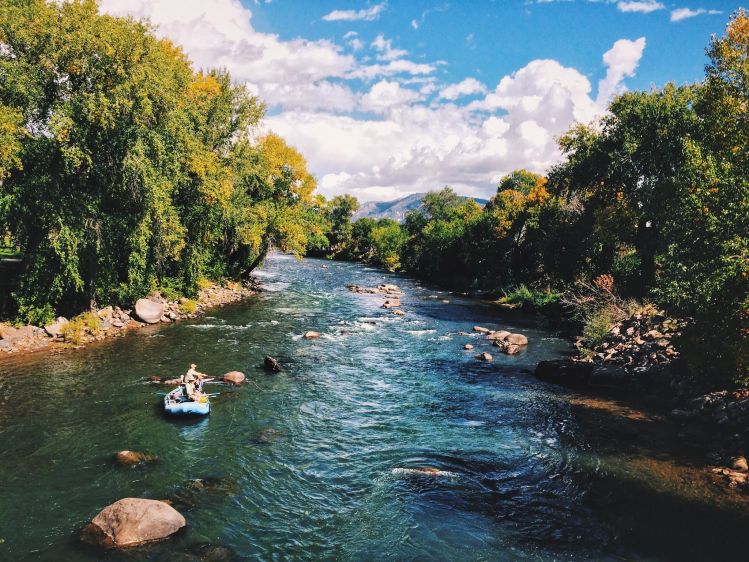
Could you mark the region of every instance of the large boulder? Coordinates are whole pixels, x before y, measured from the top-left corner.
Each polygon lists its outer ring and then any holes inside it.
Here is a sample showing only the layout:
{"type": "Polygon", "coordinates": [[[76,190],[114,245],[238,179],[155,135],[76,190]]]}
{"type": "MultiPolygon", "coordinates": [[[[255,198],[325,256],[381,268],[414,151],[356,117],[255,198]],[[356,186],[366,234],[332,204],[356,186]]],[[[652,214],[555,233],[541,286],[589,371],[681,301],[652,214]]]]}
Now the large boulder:
{"type": "Polygon", "coordinates": [[[171,506],[164,502],[155,500],[136,498],[124,498],[106,507],[88,524],[84,528],[81,536],[82,540],[108,548],[121,548],[134,546],[148,542],[164,539],[182,529],[186,524],[185,518],[171,506]]]}
{"type": "Polygon", "coordinates": [[[135,305],[135,313],[140,320],[148,324],[155,324],[160,322],[162,317],[164,314],[164,304],[147,299],[139,299],[135,305]]]}
{"type": "Polygon", "coordinates": [[[244,374],[240,372],[236,371],[232,371],[223,375],[223,381],[227,383],[238,385],[244,383],[246,378],[244,374]]]}
{"type": "Polygon", "coordinates": [[[511,332],[504,330],[492,332],[485,337],[489,340],[501,341],[505,340],[507,337],[511,335],[511,332]]]}
{"type": "Polygon", "coordinates": [[[504,341],[510,344],[520,346],[527,345],[528,341],[527,337],[521,334],[511,334],[504,338],[504,341]]]}
{"type": "Polygon", "coordinates": [[[570,360],[552,360],[550,361],[540,361],[536,368],[534,374],[538,379],[548,382],[565,386],[576,387],[586,385],[591,375],[594,366],[590,363],[579,362],[570,360]]]}

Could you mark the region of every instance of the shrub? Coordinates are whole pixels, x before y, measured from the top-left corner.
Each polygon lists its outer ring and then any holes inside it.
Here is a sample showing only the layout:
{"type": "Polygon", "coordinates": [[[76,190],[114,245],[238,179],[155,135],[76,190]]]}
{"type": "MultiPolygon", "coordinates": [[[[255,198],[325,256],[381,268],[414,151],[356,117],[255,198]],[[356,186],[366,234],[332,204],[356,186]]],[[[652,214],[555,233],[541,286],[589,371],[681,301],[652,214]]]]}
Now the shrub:
{"type": "Polygon", "coordinates": [[[42,306],[28,305],[23,305],[19,306],[18,318],[22,323],[26,323],[38,326],[44,326],[55,321],[55,311],[49,303],[42,306]]]}
{"type": "Polygon", "coordinates": [[[530,288],[527,285],[521,284],[501,298],[500,302],[508,304],[518,304],[536,310],[538,310],[558,301],[560,297],[560,293],[555,293],[548,289],[543,290],[530,288]]]}
{"type": "Polygon", "coordinates": [[[94,335],[100,334],[101,328],[101,321],[97,314],[90,312],[86,312],[78,316],[82,321],[84,326],[88,331],[94,335]]]}
{"type": "Polygon", "coordinates": [[[200,278],[197,283],[198,288],[202,290],[210,288],[213,284],[214,283],[210,280],[206,278],[200,278]]]}
{"type": "Polygon", "coordinates": [[[592,349],[603,343],[605,339],[612,327],[616,322],[616,314],[609,305],[589,310],[584,313],[583,326],[582,334],[589,349],[592,349]]]}
{"type": "Polygon", "coordinates": [[[197,301],[190,299],[182,299],[180,306],[180,311],[184,314],[194,314],[197,309],[197,301]]]}
{"type": "Polygon", "coordinates": [[[62,328],[62,335],[65,342],[75,345],[79,345],[82,341],[85,326],[85,322],[81,316],[74,317],[76,318],[71,319],[69,323],[62,328]]]}

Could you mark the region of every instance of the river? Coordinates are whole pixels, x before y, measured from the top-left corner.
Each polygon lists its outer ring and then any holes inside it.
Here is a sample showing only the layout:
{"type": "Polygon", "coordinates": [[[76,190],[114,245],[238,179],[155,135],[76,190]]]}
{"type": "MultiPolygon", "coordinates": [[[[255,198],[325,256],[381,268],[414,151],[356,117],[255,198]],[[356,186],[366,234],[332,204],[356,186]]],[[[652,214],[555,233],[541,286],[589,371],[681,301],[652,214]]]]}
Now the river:
{"type": "Polygon", "coordinates": [[[568,393],[531,377],[536,362],[569,353],[570,347],[536,318],[502,312],[492,305],[443,293],[410,280],[356,264],[304,260],[274,254],[258,274],[266,289],[256,297],[189,322],[145,328],[81,350],[0,359],[0,559],[45,561],[194,560],[199,545],[222,545],[240,560],[659,560],[698,559],[738,547],[747,523],[745,504],[730,501],[706,482],[673,477],[689,467],[662,455],[650,458],[600,447],[582,425],[568,393]],[[104,506],[122,497],[174,498],[189,522],[186,530],[166,542],[122,552],[102,552],[77,541],[78,530],[104,506]],[[177,376],[193,362],[210,375],[240,369],[250,381],[240,388],[214,384],[211,417],[191,423],[164,418],[159,409],[161,388],[145,382],[149,375],[177,376]],[[460,335],[476,324],[525,333],[531,342],[526,352],[512,357],[493,352],[480,334],[460,335]],[[402,286],[404,317],[380,308],[382,297],[349,293],[345,284],[375,285],[384,281],[402,286]],[[144,467],[126,468],[113,463],[114,452],[124,449],[151,452],[160,460],[144,467]],[[274,376],[261,369],[264,354],[276,356],[286,370],[274,376]],[[413,474],[403,468],[434,467],[445,472],[438,476],[413,474]],[[487,350],[495,355],[492,363],[477,361],[474,354],[487,350]],[[300,338],[307,329],[323,333],[319,341],[300,338]],[[476,350],[462,350],[469,341],[476,350]]]}

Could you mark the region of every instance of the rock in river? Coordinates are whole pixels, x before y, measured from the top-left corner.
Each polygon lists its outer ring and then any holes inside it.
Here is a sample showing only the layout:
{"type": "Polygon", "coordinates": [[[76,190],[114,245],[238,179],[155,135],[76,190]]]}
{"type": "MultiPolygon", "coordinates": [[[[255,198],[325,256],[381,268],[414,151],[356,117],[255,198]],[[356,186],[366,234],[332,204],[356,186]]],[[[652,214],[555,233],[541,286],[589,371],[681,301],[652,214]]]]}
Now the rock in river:
{"type": "Polygon", "coordinates": [[[320,338],[320,333],[315,331],[308,331],[304,333],[303,337],[306,339],[316,339],[320,338]]]}
{"type": "Polygon", "coordinates": [[[504,338],[504,339],[508,344],[520,346],[527,345],[528,341],[527,337],[521,334],[511,334],[504,338]]]}
{"type": "Polygon", "coordinates": [[[477,355],[476,354],[476,359],[477,359],[489,362],[493,361],[493,356],[486,352],[484,352],[477,355]]]}
{"type": "Polygon", "coordinates": [[[283,370],[279,362],[274,358],[270,356],[265,356],[264,361],[264,365],[265,369],[274,372],[280,372],[283,370]]]}
{"type": "Polygon", "coordinates": [[[464,347],[465,350],[471,350],[475,347],[471,344],[465,344],[464,347]]]}
{"type": "Polygon", "coordinates": [[[244,374],[238,371],[232,371],[223,375],[223,381],[227,383],[238,385],[244,383],[246,378],[244,374]]]}
{"type": "Polygon", "coordinates": [[[84,527],[81,538],[85,541],[109,548],[119,548],[128,547],[166,538],[183,528],[186,524],[185,518],[177,511],[165,502],[155,500],[136,498],[124,498],[106,507],[88,524],[84,527]]]}
{"type": "Polygon", "coordinates": [[[148,324],[156,324],[160,321],[164,313],[164,305],[161,303],[155,302],[148,299],[140,299],[136,302],[135,309],[135,313],[140,320],[148,324]]]}
{"type": "Polygon", "coordinates": [[[487,334],[491,332],[492,331],[487,328],[479,326],[474,326],[473,329],[474,332],[482,333],[487,334]]]}
{"type": "Polygon", "coordinates": [[[126,450],[116,452],[115,458],[116,462],[122,465],[130,466],[134,466],[158,460],[156,456],[141,452],[126,450]]]}

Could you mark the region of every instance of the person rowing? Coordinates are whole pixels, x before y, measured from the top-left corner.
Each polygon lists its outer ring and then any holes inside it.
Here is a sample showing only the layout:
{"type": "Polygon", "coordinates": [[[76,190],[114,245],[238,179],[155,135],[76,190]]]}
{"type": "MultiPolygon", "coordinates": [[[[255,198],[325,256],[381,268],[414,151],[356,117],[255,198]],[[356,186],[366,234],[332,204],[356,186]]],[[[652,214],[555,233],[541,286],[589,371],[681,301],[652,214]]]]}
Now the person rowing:
{"type": "Polygon", "coordinates": [[[197,400],[202,394],[202,385],[206,382],[213,380],[213,378],[201,373],[196,370],[197,366],[196,364],[191,364],[190,367],[186,373],[182,375],[180,379],[183,390],[183,395],[189,400],[197,400]]]}

